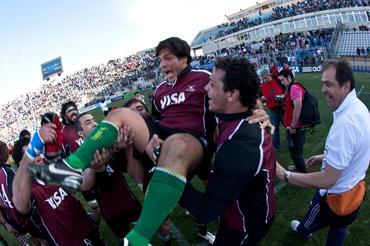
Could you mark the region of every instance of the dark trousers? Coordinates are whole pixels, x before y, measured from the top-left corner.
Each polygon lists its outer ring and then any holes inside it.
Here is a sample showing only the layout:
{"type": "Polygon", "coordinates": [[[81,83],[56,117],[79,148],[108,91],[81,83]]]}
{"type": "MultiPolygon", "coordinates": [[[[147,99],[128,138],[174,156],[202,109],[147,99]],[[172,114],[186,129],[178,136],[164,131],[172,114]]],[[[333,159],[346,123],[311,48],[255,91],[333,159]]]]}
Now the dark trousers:
{"type": "Polygon", "coordinates": [[[298,172],[306,172],[306,167],[305,162],[303,156],[303,151],[305,140],[307,130],[305,129],[296,129],[296,133],[292,134],[289,133],[288,129],[286,133],[287,135],[287,146],[289,150],[290,155],[295,166],[298,172]]]}
{"type": "Polygon", "coordinates": [[[330,226],[326,241],[326,246],[338,246],[343,245],[346,233],[346,227],[350,224],[356,219],[359,209],[358,209],[349,215],[345,216],[340,216],[336,215],[332,212],[328,206],[325,201],[325,196],[320,195],[319,191],[316,191],[313,197],[308,211],[303,220],[302,220],[297,228],[297,231],[301,236],[306,237],[311,233],[328,226],[330,226]]]}
{"type": "Polygon", "coordinates": [[[228,246],[241,245],[250,246],[257,245],[257,243],[263,239],[263,238],[268,232],[273,222],[274,218],[272,218],[267,224],[257,225],[252,228],[248,228],[246,232],[240,232],[233,229],[228,226],[225,221],[221,219],[220,227],[217,232],[215,241],[213,245],[216,246],[228,246]]]}
{"type": "Polygon", "coordinates": [[[93,228],[83,240],[83,243],[82,241],[81,245],[86,246],[103,246],[105,245],[100,236],[98,228],[93,228]]]}
{"type": "Polygon", "coordinates": [[[113,215],[112,217],[108,218],[103,218],[105,219],[107,224],[115,235],[115,236],[119,238],[123,238],[130,230],[130,224],[136,223],[138,221],[142,208],[140,202],[136,200],[136,202],[135,200],[136,206],[132,209],[128,210],[124,210],[120,212],[113,215]]]}
{"type": "Polygon", "coordinates": [[[284,115],[284,111],[280,108],[274,108],[269,110],[269,115],[271,123],[275,128],[275,131],[272,138],[273,138],[273,146],[275,150],[278,150],[280,147],[280,135],[279,130],[280,122],[284,121],[283,120],[284,115]]]}

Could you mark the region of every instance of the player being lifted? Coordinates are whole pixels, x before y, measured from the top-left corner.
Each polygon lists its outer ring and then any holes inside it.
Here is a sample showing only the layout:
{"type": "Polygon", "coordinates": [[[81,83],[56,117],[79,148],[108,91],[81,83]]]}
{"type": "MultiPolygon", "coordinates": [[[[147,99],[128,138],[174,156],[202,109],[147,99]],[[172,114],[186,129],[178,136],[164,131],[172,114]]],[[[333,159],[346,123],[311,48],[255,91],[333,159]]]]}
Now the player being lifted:
{"type": "MultiPolygon", "coordinates": [[[[183,40],[176,37],[172,37],[160,42],[156,48],[156,53],[162,71],[166,76],[167,80],[160,84],[154,94],[153,108],[156,112],[152,114],[159,117],[159,122],[152,122],[150,127],[137,113],[125,108],[120,108],[112,111],[94,130],[88,137],[82,146],[73,154],[66,159],[43,167],[33,165],[28,168],[33,174],[47,182],[55,182],[70,189],[78,190],[83,179],[81,171],[89,166],[96,150],[111,147],[114,143],[119,133],[119,129],[129,125],[135,133],[133,143],[140,153],[144,153],[146,147],[153,132],[164,140],[154,173],[146,194],[142,212],[138,223],[127,237],[132,245],[145,245],[155,233],[160,225],[177,203],[186,184],[188,175],[197,171],[201,167],[208,164],[213,152],[213,147],[206,142],[213,138],[213,131],[215,127],[214,117],[207,109],[207,98],[205,88],[210,79],[210,72],[201,70],[194,70],[191,66],[190,46],[183,40]]],[[[255,110],[253,116],[247,119],[253,122],[265,121],[265,125],[270,125],[267,114],[262,110],[255,110]]]]}

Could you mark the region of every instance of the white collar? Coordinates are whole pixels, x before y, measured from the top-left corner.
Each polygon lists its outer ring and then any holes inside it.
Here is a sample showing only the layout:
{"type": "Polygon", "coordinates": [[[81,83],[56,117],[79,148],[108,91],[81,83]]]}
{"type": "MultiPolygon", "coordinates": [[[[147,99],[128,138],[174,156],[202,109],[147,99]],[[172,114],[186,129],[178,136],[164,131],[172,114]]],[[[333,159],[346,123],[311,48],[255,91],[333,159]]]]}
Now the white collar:
{"type": "Polygon", "coordinates": [[[348,93],[343,101],[340,105],[333,113],[334,115],[338,115],[351,105],[353,101],[357,98],[356,91],[354,88],[353,90],[348,93]]]}

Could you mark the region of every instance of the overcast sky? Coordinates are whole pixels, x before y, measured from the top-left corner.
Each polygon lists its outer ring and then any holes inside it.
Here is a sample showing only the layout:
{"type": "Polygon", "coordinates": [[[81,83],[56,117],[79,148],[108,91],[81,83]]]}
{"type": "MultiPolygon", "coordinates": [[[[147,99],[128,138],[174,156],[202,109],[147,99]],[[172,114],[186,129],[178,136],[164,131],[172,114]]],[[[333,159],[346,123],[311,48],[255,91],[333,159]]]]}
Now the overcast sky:
{"type": "Polygon", "coordinates": [[[195,36],[200,30],[226,22],[225,14],[231,14],[243,8],[253,5],[255,1],[243,0],[138,0],[64,0],[60,1],[40,0],[0,0],[0,104],[4,103],[18,96],[22,93],[32,90],[43,83],[41,73],[40,64],[59,56],[62,57],[64,76],[84,67],[105,62],[112,58],[127,56],[141,50],[156,46],[159,41],[171,36],[177,36],[191,42],[195,36]]]}

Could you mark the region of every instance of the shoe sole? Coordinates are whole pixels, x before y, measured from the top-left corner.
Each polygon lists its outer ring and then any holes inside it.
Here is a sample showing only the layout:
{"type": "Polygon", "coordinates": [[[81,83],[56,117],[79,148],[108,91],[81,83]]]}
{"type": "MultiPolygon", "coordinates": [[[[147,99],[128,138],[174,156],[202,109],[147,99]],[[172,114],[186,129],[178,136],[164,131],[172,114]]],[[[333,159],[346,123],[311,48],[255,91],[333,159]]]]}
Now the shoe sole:
{"type": "Polygon", "coordinates": [[[36,178],[42,180],[45,184],[52,185],[56,185],[60,186],[67,191],[67,192],[72,193],[80,191],[82,180],[80,183],[77,178],[70,177],[66,177],[60,182],[58,182],[54,181],[47,171],[46,173],[43,168],[37,166],[31,165],[30,164],[27,168],[30,173],[36,178]]]}

